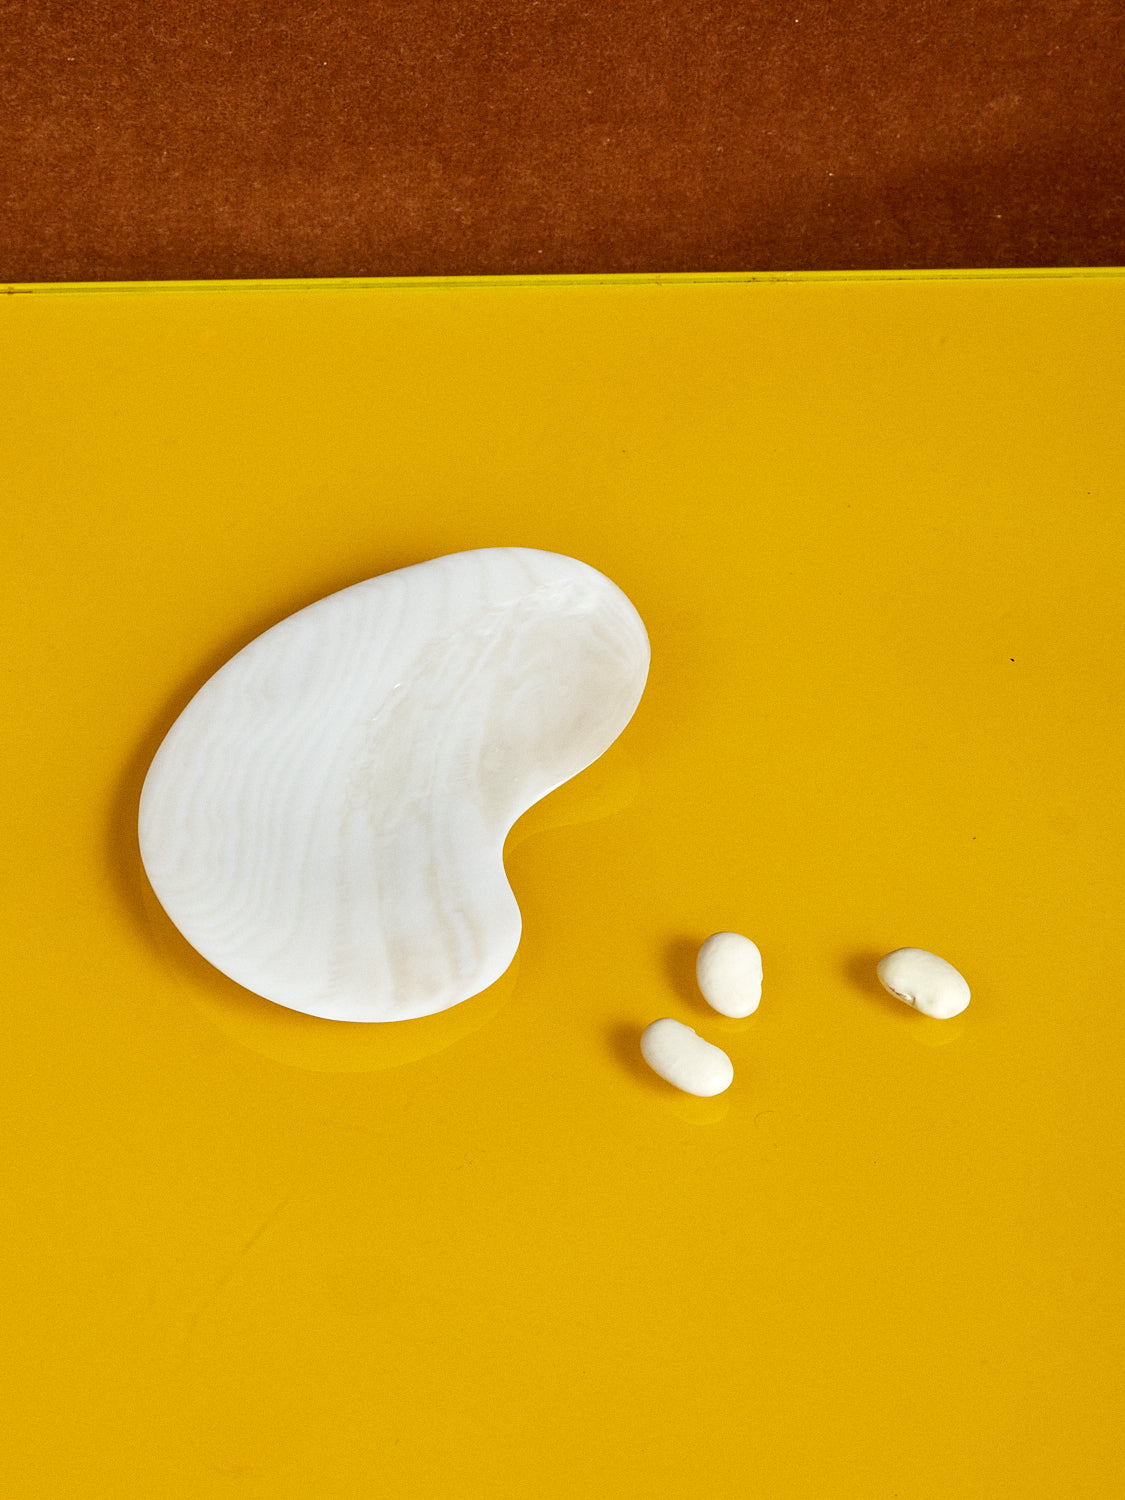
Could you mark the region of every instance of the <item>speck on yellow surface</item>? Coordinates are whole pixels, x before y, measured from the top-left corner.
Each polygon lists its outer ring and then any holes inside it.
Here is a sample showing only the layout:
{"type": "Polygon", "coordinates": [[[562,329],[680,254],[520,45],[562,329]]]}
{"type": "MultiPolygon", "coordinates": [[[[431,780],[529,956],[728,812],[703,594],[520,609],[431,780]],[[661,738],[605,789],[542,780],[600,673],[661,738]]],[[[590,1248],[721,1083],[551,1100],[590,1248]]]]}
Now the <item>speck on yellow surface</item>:
{"type": "Polygon", "coordinates": [[[1113,1494],[1121,1489],[1122,834],[1125,278],[1102,276],[486,283],[34,292],[0,299],[5,928],[2,1019],[4,1495],[26,1500],[555,1500],[983,1500],[1113,1494]],[[139,783],[159,738],[205,676],[259,630],[329,590],[445,551],[508,544],[556,549],[590,562],[625,588],[650,628],[652,678],[634,722],[600,764],[527,815],[507,859],[526,925],[518,966],[494,990],[428,1022],[359,1029],[292,1015],[235,989],[186,948],[146,891],[133,832],[139,783]],[[677,1097],[639,1062],[640,1029],[667,1013],[729,1051],[736,1082],[715,1101],[677,1097]],[[752,936],[766,962],[762,1009],[743,1022],[709,1013],[691,983],[695,947],[724,927],[752,936]],[[879,954],[909,944],[941,953],[969,979],[973,1004],[954,1022],[932,1022],[886,996],[873,977],[879,954]]]}

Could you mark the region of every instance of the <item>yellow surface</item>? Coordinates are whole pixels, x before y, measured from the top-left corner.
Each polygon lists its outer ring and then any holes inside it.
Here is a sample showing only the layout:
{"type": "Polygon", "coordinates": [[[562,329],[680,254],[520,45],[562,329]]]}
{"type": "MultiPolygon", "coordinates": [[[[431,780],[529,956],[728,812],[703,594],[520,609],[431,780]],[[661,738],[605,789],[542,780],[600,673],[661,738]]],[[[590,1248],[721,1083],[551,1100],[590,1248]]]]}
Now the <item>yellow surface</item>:
{"type": "Polygon", "coordinates": [[[5,1497],[128,1500],[445,1500],[711,1500],[943,1500],[1113,1495],[1125,1482],[1121,1447],[1122,741],[1125,279],[1108,277],[420,285],[15,295],[0,299],[5,890],[2,1078],[5,1497]],[[602,763],[531,814],[508,859],[526,930],[515,974],[459,1012],[400,1028],[356,1028],[291,1016],[230,986],[184,948],[146,892],[133,835],[139,781],[160,737],[201,680],[259,630],[329,590],[446,551],[504,543],[562,550],[601,568],[631,595],[652,635],[653,674],[636,719],[602,763]],[[729,1049],[736,1083],[720,1101],[691,1101],[646,1075],[636,1052],[640,1028],[667,1013],[729,1049]],[[759,1015],[736,1023],[708,1013],[690,981],[695,945],[726,926],[760,943],[767,979],[759,1015]],[[967,975],[974,1001],[960,1020],[929,1022],[876,989],[874,958],[907,943],[937,950],[967,975]]]}

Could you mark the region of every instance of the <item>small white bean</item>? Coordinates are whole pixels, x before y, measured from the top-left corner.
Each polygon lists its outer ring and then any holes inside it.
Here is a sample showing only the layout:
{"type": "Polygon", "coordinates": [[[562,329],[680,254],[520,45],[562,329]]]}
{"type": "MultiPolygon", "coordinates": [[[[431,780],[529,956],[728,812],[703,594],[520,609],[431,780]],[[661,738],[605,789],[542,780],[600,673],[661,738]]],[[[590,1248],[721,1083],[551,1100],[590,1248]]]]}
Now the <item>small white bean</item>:
{"type": "Polygon", "coordinates": [[[948,1020],[964,1011],[970,1000],[970,989],[962,975],[945,960],[930,952],[907,946],[888,953],[877,964],[877,973],[880,981],[890,993],[930,1017],[948,1020]]]}
{"type": "Polygon", "coordinates": [[[735,932],[722,931],[711,935],[702,945],[697,956],[696,973],[700,990],[713,1009],[728,1017],[739,1018],[748,1016],[757,1010],[761,997],[763,970],[760,951],[751,940],[735,932]]]}
{"type": "Polygon", "coordinates": [[[733,1065],[725,1052],[701,1038],[693,1029],[672,1018],[662,1018],[651,1023],[642,1034],[640,1041],[642,1055],[650,1068],[666,1081],[682,1091],[701,1097],[712,1097],[725,1091],[733,1080],[733,1065]]]}

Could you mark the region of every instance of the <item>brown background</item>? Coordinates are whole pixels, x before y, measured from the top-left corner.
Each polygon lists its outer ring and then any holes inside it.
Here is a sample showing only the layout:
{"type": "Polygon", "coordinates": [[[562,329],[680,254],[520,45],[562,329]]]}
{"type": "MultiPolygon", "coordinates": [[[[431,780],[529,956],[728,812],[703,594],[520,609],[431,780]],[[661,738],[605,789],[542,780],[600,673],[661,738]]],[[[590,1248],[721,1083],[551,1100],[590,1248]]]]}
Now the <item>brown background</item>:
{"type": "Polygon", "coordinates": [[[4,123],[0,135],[0,281],[569,272],[1103,265],[1125,263],[1125,5],[1071,0],[899,0],[761,0],[336,0],[194,0],[0,4],[4,123]]]}

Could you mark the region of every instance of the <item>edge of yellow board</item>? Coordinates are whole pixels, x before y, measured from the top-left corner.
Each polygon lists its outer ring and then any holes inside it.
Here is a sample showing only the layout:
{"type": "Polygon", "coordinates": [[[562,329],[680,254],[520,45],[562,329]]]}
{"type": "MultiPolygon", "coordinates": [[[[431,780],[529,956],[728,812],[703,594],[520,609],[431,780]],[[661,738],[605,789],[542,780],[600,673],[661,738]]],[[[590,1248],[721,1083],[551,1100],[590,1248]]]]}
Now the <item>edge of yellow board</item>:
{"type": "Polygon", "coordinates": [[[0,283],[0,295],[102,293],[326,291],[488,288],[539,286],[653,285],[851,282],[1112,279],[1125,276],[1125,266],[1091,267],[855,270],[513,275],[477,276],[308,278],[15,283],[0,283]]]}

